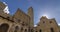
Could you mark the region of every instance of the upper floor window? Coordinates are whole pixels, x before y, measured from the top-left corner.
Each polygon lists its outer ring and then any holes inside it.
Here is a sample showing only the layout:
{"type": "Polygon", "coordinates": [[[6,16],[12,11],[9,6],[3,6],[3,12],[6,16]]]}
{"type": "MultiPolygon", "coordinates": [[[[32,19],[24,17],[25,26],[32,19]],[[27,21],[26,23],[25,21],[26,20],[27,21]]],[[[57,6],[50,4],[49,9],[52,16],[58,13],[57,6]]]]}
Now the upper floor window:
{"type": "Polygon", "coordinates": [[[22,20],[18,19],[17,19],[18,23],[22,20]]]}
{"type": "Polygon", "coordinates": [[[45,23],[45,21],[42,22],[45,23]]]}
{"type": "Polygon", "coordinates": [[[15,21],[19,23],[21,20],[17,18],[15,18],[15,21]]]}
{"type": "Polygon", "coordinates": [[[21,20],[16,18],[14,20],[19,23],[20,23],[21,20]]]}
{"type": "Polygon", "coordinates": [[[28,25],[28,23],[24,23],[26,24],[27,27],[28,25]]]}
{"type": "Polygon", "coordinates": [[[52,21],[49,22],[52,23],[52,21]]]}
{"type": "Polygon", "coordinates": [[[40,26],[39,23],[38,26],[40,26]]]}
{"type": "Polygon", "coordinates": [[[23,27],[25,25],[23,21],[22,24],[23,27]]]}

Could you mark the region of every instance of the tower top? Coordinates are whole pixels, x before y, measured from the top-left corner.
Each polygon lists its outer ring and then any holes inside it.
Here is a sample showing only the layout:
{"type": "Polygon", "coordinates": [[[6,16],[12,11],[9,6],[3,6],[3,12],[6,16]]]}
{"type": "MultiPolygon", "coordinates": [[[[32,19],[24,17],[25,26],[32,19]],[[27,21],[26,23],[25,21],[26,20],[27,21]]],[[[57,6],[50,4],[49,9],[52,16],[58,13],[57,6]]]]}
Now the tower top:
{"type": "Polygon", "coordinates": [[[33,17],[33,9],[34,8],[30,7],[28,9],[28,15],[31,17],[33,17]]]}
{"type": "Polygon", "coordinates": [[[30,7],[28,7],[32,9],[34,8],[30,7]]]}
{"type": "Polygon", "coordinates": [[[27,9],[33,11],[33,9],[34,8],[30,7],[27,9]]]}
{"type": "Polygon", "coordinates": [[[28,15],[29,15],[31,20],[30,21],[30,27],[34,27],[34,16],[33,9],[34,8],[30,7],[28,9],[28,15]]]}

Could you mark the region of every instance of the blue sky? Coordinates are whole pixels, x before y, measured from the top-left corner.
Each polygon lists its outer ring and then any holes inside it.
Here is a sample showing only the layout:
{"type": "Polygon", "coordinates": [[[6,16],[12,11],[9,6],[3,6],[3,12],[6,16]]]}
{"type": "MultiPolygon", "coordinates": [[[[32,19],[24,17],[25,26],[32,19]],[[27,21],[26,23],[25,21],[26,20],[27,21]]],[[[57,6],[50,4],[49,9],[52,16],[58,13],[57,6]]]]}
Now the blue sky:
{"type": "Polygon", "coordinates": [[[16,12],[17,8],[19,8],[26,13],[27,13],[29,7],[32,6],[34,10],[34,24],[37,24],[38,23],[40,18],[41,18],[41,16],[45,15],[49,18],[55,18],[58,24],[60,23],[60,0],[0,0],[0,1],[5,2],[7,3],[9,8],[10,14],[14,14],[16,12]]]}

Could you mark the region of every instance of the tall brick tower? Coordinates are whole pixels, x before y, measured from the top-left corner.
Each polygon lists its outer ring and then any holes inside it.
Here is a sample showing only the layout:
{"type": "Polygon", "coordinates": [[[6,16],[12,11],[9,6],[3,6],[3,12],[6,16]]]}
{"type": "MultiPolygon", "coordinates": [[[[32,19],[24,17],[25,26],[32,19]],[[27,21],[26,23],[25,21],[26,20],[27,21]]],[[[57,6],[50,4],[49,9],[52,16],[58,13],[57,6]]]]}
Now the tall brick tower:
{"type": "Polygon", "coordinates": [[[30,19],[29,26],[30,24],[29,28],[30,26],[30,31],[33,32],[31,31],[34,26],[34,19],[33,8],[31,6],[28,10],[28,14],[30,17],[30,19]]]}

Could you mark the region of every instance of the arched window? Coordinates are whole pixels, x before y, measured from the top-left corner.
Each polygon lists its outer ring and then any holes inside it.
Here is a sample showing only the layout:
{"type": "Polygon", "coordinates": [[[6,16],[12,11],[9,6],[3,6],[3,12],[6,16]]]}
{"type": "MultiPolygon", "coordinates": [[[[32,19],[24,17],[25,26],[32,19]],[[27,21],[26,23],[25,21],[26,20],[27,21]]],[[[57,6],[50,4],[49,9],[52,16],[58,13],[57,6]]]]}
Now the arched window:
{"type": "Polygon", "coordinates": [[[45,23],[45,21],[42,22],[45,23]]]}
{"type": "Polygon", "coordinates": [[[9,27],[9,25],[5,23],[1,25],[0,28],[0,32],[7,32],[9,27]]]}
{"type": "Polygon", "coordinates": [[[21,27],[21,32],[23,31],[23,27],[21,27]]]}
{"type": "Polygon", "coordinates": [[[40,32],[42,32],[41,28],[39,31],[40,32]]]}
{"type": "Polygon", "coordinates": [[[25,32],[27,32],[27,29],[25,29],[25,32]]]}
{"type": "Polygon", "coordinates": [[[19,28],[17,25],[15,28],[15,31],[13,32],[17,32],[19,28]]]}
{"type": "Polygon", "coordinates": [[[54,32],[54,29],[52,28],[50,28],[51,32],[54,32]]]}
{"type": "Polygon", "coordinates": [[[26,23],[22,22],[22,26],[26,25],[24,24],[26,23]]]}
{"type": "Polygon", "coordinates": [[[33,29],[31,29],[31,32],[33,32],[33,29]]]}
{"type": "Polygon", "coordinates": [[[52,21],[49,22],[52,23],[52,21]]]}
{"type": "Polygon", "coordinates": [[[30,26],[28,30],[30,32],[30,26]]]}
{"type": "Polygon", "coordinates": [[[37,32],[37,31],[36,30],[36,32],[37,32]]]}

